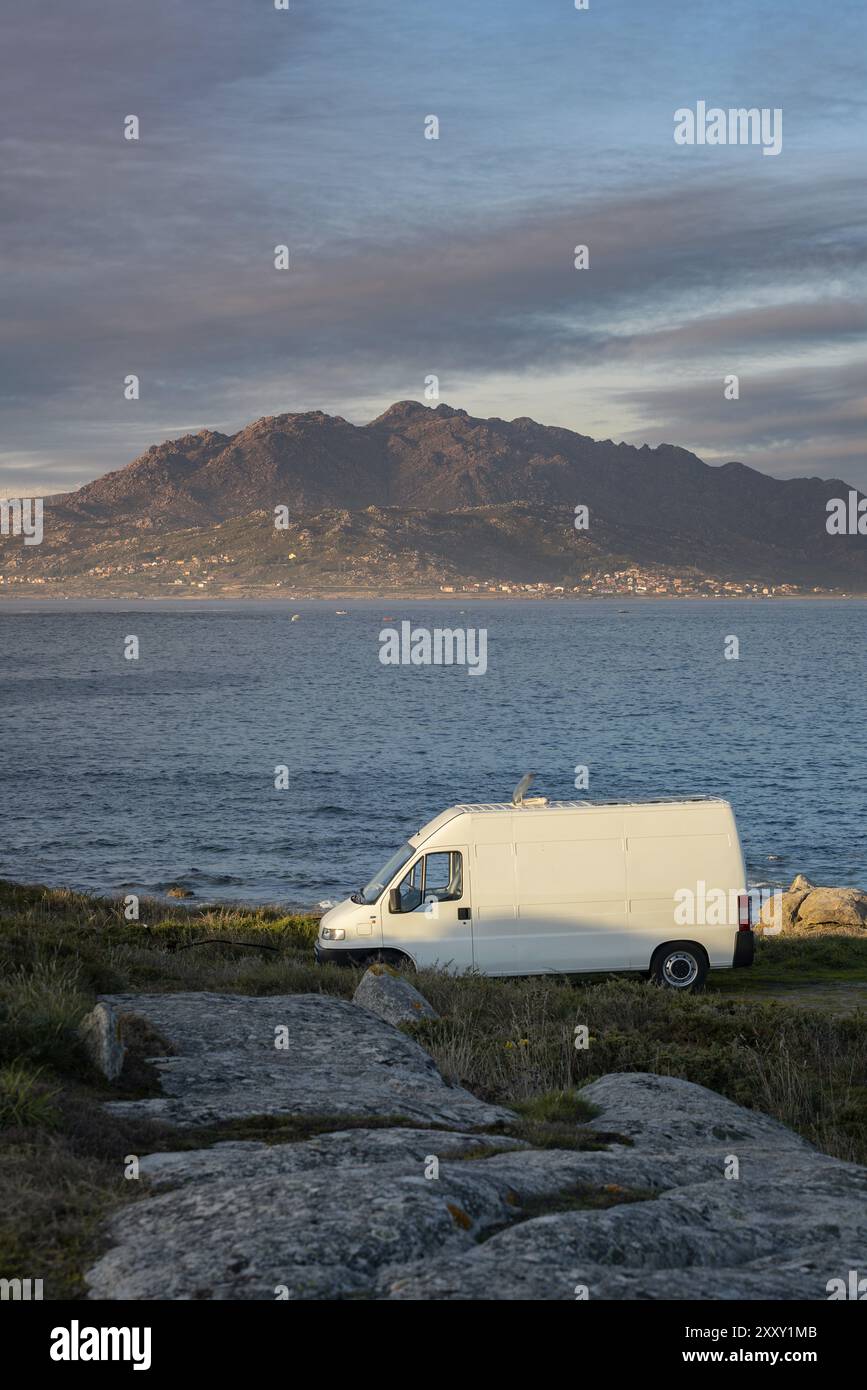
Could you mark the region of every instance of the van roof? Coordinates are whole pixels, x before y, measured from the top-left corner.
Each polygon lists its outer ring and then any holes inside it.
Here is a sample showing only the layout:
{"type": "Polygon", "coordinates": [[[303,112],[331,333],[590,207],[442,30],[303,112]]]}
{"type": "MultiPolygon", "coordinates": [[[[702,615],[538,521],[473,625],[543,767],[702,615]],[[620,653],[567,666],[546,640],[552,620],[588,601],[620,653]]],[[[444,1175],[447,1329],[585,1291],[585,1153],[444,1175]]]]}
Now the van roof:
{"type": "Polygon", "coordinates": [[[702,795],[637,800],[633,799],[550,801],[533,804],[532,798],[522,805],[516,805],[512,802],[494,803],[467,803],[455,805],[445,810],[425,825],[413,836],[409,837],[409,843],[417,848],[452,820],[461,815],[530,813],[539,814],[600,808],[631,807],[672,807],[694,803],[722,805],[728,807],[729,803],[722,797],[702,795]]]}
{"type": "Polygon", "coordinates": [[[535,801],[531,797],[523,805],[510,802],[496,803],[470,803],[460,804],[450,808],[451,813],[482,813],[528,811],[553,811],[600,807],[674,805],[688,804],[696,802],[707,803],[728,804],[722,797],[708,795],[697,795],[693,796],[678,796],[638,799],[632,798],[586,799],[566,801],[535,801]]]}

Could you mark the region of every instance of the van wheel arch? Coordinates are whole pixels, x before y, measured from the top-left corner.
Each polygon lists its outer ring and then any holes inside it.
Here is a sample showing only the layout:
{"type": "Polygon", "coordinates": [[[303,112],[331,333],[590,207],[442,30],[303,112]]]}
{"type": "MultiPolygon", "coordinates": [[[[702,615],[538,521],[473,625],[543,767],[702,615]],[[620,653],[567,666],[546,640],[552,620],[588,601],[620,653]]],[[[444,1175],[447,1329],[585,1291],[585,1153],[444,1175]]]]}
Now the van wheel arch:
{"type": "Polygon", "coordinates": [[[364,969],[376,964],[384,964],[389,966],[393,969],[416,973],[417,968],[410,956],[400,950],[388,948],[382,948],[361,954],[357,958],[357,964],[364,969]]]}
{"type": "Polygon", "coordinates": [[[674,940],[658,946],[651,957],[649,976],[651,982],[658,986],[684,992],[698,992],[703,989],[710,966],[707,950],[701,943],[687,940],[674,940]]]}

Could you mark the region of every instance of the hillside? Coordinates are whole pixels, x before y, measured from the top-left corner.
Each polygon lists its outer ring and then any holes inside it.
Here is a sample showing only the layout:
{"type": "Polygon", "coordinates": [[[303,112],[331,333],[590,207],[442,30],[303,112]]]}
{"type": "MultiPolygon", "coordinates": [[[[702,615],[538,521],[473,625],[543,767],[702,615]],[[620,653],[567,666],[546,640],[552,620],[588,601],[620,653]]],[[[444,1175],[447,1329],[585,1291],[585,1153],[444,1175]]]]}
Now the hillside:
{"type": "Polygon", "coordinates": [[[204,584],[213,593],[290,587],[294,590],[435,587],[445,582],[545,582],[571,588],[589,571],[632,565],[692,575],[867,591],[867,546],[862,538],[827,535],[825,501],[849,491],[846,482],[813,478],[778,481],[736,462],[713,468],[682,448],[618,445],[529,420],[477,419],[443,404],[433,408],[404,400],[361,427],[319,411],[262,418],[232,436],[206,430],[152,447],[134,462],[71,493],[45,499],[45,541],[25,548],[19,538],[0,538],[4,592],[25,592],[34,581],[67,593],[151,593],[204,584]],[[577,533],[572,519],[578,503],[590,508],[590,530],[577,533]],[[273,522],[275,506],[288,508],[290,527],[276,531],[273,522]],[[209,572],[203,580],[192,573],[204,559],[209,572]]]}

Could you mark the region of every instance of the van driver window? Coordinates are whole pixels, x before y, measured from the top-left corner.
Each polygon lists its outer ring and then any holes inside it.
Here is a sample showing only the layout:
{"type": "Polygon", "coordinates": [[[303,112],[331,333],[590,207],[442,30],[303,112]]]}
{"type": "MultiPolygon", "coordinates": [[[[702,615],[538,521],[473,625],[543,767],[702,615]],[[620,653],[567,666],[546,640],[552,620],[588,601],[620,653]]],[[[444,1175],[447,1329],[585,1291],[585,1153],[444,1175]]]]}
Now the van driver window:
{"type": "Polygon", "coordinates": [[[426,900],[433,897],[442,902],[460,899],[462,895],[462,857],[459,851],[442,851],[431,853],[425,856],[425,871],[423,893],[426,900]]]}
{"type": "Polygon", "coordinates": [[[398,889],[400,895],[401,913],[412,912],[431,899],[442,902],[458,900],[462,897],[462,855],[456,851],[442,851],[428,854],[416,862],[400,882],[398,889]]]}
{"type": "Polygon", "coordinates": [[[398,888],[402,912],[411,912],[422,903],[422,889],[423,859],[419,859],[401,881],[398,888]]]}

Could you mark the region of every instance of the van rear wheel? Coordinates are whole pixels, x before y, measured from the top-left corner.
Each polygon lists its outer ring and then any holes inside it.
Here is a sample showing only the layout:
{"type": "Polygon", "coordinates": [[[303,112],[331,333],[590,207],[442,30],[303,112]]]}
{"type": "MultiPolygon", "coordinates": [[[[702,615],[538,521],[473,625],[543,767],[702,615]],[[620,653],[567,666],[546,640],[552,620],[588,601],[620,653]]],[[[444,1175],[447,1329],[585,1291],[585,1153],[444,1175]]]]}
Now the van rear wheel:
{"type": "Polygon", "coordinates": [[[685,992],[702,990],[709,968],[707,956],[702,948],[690,942],[670,942],[656,950],[651,963],[650,979],[659,986],[685,992]]]}

